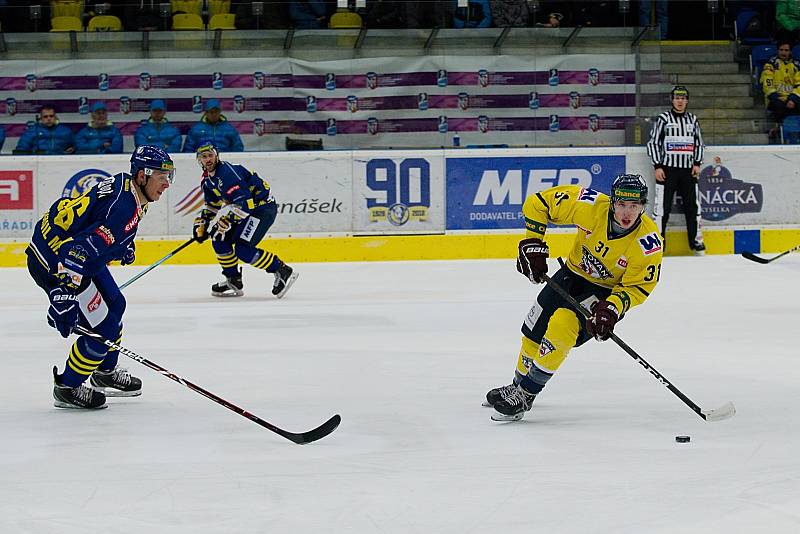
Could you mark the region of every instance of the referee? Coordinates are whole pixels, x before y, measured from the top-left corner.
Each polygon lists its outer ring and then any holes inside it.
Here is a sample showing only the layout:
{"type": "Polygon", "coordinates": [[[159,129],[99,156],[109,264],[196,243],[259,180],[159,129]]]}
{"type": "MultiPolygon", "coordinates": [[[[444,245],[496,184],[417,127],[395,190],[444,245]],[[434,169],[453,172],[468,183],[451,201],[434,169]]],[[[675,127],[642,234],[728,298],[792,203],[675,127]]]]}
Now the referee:
{"type": "Polygon", "coordinates": [[[655,120],[647,147],[647,151],[655,170],[656,188],[655,187],[654,219],[663,237],[666,238],[666,229],[675,193],[679,193],[683,201],[683,209],[686,220],[688,242],[695,255],[705,255],[705,248],[699,223],[700,212],[697,181],[703,156],[703,144],[700,127],[696,116],[686,111],[689,95],[687,88],[683,86],[675,86],[670,93],[672,109],[661,114],[655,120]]]}

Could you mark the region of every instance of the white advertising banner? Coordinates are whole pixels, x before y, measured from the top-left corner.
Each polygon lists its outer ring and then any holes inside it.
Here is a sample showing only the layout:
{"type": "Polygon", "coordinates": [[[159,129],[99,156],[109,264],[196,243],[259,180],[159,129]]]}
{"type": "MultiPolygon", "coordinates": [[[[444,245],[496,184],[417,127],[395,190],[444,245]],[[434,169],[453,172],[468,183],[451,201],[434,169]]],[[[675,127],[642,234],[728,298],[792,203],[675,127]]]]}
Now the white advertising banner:
{"type": "Polygon", "coordinates": [[[438,233],[444,233],[445,228],[444,213],[444,154],[440,151],[368,151],[355,153],[352,161],[354,218],[352,231],[357,234],[438,233]]]}

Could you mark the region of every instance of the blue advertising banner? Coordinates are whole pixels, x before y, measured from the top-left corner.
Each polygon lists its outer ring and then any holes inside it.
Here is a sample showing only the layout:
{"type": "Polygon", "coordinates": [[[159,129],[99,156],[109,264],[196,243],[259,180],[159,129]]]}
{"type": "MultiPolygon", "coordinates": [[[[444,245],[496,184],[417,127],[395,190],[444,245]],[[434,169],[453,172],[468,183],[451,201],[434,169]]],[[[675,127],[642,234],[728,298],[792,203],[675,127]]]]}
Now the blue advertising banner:
{"type": "Polygon", "coordinates": [[[590,155],[586,156],[497,157],[455,157],[446,159],[446,230],[461,230],[522,229],[524,225],[522,218],[522,205],[526,197],[538,191],[558,185],[579,185],[607,193],[615,176],[626,171],[626,159],[624,155],[590,155]]]}

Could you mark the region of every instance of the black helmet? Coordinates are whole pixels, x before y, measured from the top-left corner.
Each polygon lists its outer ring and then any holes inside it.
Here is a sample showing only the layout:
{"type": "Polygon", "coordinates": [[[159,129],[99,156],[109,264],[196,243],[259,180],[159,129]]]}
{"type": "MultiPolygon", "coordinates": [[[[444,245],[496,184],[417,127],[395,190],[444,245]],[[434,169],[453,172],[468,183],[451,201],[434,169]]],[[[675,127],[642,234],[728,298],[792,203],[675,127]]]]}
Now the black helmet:
{"type": "Polygon", "coordinates": [[[648,195],[648,187],[641,175],[635,174],[620,174],[614,180],[611,187],[611,199],[612,203],[620,201],[636,201],[642,204],[646,204],[648,195]]]}
{"type": "Polygon", "coordinates": [[[680,96],[685,96],[689,100],[689,91],[685,86],[681,85],[677,85],[672,88],[670,95],[671,102],[675,97],[680,96]]]}

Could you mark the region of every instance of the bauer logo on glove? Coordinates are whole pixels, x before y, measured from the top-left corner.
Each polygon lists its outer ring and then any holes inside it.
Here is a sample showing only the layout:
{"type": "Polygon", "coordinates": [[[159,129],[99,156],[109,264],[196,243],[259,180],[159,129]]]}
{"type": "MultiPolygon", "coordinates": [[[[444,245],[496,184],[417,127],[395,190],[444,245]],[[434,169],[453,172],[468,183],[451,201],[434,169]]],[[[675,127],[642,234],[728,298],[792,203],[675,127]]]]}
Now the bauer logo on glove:
{"type": "Polygon", "coordinates": [[[522,239],[519,243],[519,252],[517,260],[517,270],[532,282],[537,284],[544,282],[544,276],[548,272],[547,260],[549,256],[549,249],[546,243],[537,238],[522,239]]]}

